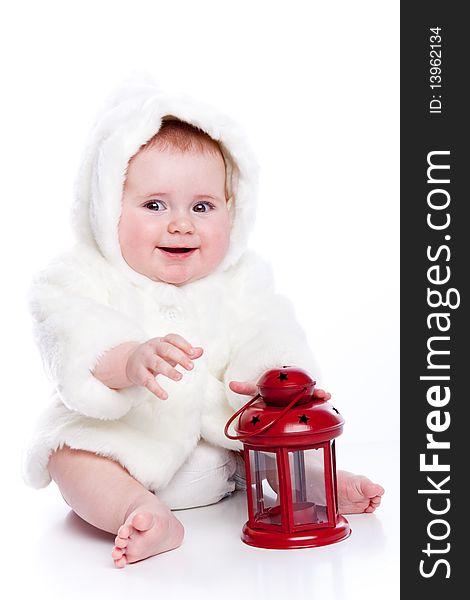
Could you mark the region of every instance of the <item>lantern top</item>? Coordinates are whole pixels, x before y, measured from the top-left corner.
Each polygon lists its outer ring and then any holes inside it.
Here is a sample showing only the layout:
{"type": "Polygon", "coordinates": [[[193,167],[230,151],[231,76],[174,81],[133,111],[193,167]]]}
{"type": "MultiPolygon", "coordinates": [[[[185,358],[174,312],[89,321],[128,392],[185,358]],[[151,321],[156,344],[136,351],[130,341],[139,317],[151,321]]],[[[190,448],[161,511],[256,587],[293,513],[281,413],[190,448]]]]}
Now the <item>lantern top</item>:
{"type": "Polygon", "coordinates": [[[306,371],[288,366],[266,372],[258,382],[260,397],[243,411],[235,428],[238,434],[242,434],[246,443],[263,446],[296,446],[320,443],[333,439],[342,433],[344,420],[337,409],[327,401],[313,397],[315,382],[306,371]],[[286,407],[297,395],[298,401],[281,416],[286,407]],[[273,426],[266,427],[269,422],[273,426]]]}
{"type": "Polygon", "coordinates": [[[296,404],[302,404],[309,401],[313,392],[316,383],[305,370],[289,366],[284,366],[280,369],[273,369],[265,372],[257,382],[260,394],[263,398],[266,404],[270,406],[287,406],[293,399],[296,394],[300,395],[296,404]]]}

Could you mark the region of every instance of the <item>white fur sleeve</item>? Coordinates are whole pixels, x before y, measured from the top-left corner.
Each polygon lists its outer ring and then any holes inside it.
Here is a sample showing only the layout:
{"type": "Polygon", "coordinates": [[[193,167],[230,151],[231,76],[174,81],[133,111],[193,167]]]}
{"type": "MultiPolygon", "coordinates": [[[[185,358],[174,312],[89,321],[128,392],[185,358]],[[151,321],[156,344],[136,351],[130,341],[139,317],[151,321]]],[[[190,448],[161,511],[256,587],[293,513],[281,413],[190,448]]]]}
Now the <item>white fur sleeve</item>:
{"type": "Polygon", "coordinates": [[[239,408],[249,397],[233,393],[228,387],[229,381],[257,381],[265,371],[274,368],[280,368],[285,365],[296,366],[305,369],[315,378],[317,369],[311,350],[307,342],[305,333],[297,321],[292,303],[285,297],[275,292],[273,278],[270,267],[251,253],[245,260],[245,264],[240,266],[233,280],[235,286],[232,297],[236,322],[232,330],[231,358],[224,376],[229,402],[233,408],[239,408]]]}
{"type": "Polygon", "coordinates": [[[69,408],[90,417],[101,419],[118,419],[128,412],[130,408],[141,401],[148,393],[145,388],[133,387],[121,390],[111,390],[91,374],[100,358],[106,351],[126,341],[145,341],[148,337],[138,324],[111,307],[106,305],[102,282],[93,280],[74,264],[57,262],[37,277],[30,292],[30,306],[34,321],[34,334],[47,372],[64,404],[69,408]]]}

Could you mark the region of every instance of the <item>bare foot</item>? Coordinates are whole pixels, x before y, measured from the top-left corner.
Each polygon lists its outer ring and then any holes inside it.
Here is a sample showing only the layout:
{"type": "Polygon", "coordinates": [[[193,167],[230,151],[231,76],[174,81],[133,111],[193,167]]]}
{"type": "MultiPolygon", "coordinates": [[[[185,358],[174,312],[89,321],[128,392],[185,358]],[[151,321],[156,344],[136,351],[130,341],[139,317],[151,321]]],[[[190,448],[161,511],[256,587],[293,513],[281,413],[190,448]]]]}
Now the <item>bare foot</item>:
{"type": "Polygon", "coordinates": [[[361,475],[356,475],[346,471],[338,471],[337,475],[339,514],[369,513],[374,512],[376,508],[380,505],[381,497],[385,491],[383,487],[374,483],[366,477],[361,475]]]}
{"type": "Polygon", "coordinates": [[[115,541],[115,546],[112,553],[112,557],[116,567],[121,568],[128,563],[136,562],[157,554],[171,550],[181,545],[184,535],[184,529],[179,520],[174,517],[170,511],[167,513],[153,510],[145,510],[149,507],[140,507],[128,515],[124,523],[119,529],[115,541]]]}

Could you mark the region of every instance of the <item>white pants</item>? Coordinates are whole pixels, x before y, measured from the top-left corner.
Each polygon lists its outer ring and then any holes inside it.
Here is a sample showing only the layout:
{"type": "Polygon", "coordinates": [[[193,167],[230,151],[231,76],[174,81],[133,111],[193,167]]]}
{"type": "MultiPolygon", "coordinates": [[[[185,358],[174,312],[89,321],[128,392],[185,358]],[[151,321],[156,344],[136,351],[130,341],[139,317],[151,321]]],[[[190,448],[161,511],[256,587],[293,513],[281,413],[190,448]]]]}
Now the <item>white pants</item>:
{"type": "Polygon", "coordinates": [[[240,453],[211,445],[201,440],[192,454],[174,476],[168,485],[157,493],[158,497],[171,509],[175,510],[209,505],[217,502],[237,489],[246,490],[244,462],[240,453]]]}

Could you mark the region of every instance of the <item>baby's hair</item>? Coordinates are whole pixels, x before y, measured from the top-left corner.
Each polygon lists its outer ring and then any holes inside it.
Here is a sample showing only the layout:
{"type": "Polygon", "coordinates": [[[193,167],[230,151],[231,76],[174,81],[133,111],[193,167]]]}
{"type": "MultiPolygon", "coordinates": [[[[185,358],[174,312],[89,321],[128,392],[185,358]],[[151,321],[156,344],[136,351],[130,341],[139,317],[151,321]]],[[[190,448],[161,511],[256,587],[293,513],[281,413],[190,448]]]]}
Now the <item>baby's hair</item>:
{"type": "Polygon", "coordinates": [[[220,145],[204,131],[191,124],[171,116],[163,117],[161,126],[158,132],[147,142],[141,148],[142,150],[148,148],[157,147],[163,150],[172,149],[184,152],[197,151],[223,155],[220,145]]]}
{"type": "Polygon", "coordinates": [[[144,144],[140,147],[139,152],[152,148],[157,148],[161,150],[171,149],[183,152],[190,152],[192,151],[217,155],[221,156],[224,162],[226,174],[226,179],[225,188],[226,198],[231,202],[234,172],[231,162],[223,151],[220,144],[201,129],[187,122],[181,120],[171,115],[168,115],[162,118],[161,126],[158,132],[144,144]]]}

